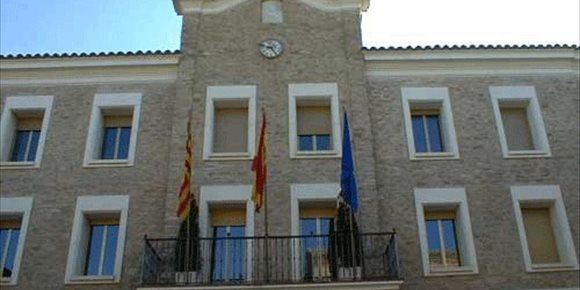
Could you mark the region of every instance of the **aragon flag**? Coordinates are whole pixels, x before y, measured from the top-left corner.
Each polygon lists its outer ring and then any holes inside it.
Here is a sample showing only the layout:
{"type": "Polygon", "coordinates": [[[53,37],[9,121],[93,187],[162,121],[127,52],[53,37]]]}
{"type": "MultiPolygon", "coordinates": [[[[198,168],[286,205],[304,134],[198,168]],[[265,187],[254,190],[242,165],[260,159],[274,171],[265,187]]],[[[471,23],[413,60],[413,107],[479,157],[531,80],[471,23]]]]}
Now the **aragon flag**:
{"type": "Polygon", "coordinates": [[[266,139],[266,115],[262,109],[262,123],[259,143],[257,153],[254,157],[251,170],[255,172],[255,176],[252,193],[252,200],[254,201],[255,205],[256,212],[259,212],[261,208],[264,204],[264,197],[266,193],[267,165],[266,154],[267,156],[266,139]]]}

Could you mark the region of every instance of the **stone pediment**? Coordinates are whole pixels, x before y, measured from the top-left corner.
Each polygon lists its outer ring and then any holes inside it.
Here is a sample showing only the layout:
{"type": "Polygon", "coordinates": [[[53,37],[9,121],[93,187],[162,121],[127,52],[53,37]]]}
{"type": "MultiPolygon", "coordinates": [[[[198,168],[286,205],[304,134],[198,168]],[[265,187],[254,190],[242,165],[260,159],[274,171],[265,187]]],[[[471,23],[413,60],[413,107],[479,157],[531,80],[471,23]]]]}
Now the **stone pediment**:
{"type": "MultiPolygon", "coordinates": [[[[244,2],[249,0],[173,0],[175,11],[180,15],[192,13],[214,14],[222,12],[244,2]]],[[[298,1],[324,11],[337,11],[349,9],[358,9],[362,11],[366,11],[370,4],[370,0],[291,0],[294,1],[298,1]]]]}

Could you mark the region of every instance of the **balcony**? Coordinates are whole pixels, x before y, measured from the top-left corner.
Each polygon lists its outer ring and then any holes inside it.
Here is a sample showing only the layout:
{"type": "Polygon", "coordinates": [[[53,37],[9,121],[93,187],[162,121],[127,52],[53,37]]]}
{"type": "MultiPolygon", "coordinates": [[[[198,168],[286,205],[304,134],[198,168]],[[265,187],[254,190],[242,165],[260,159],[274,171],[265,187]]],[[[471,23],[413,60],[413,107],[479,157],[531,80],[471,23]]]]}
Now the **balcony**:
{"type": "Polygon", "coordinates": [[[402,282],[398,252],[397,237],[395,232],[354,234],[337,232],[330,235],[248,237],[202,238],[190,242],[190,253],[187,253],[187,242],[173,238],[153,239],[145,237],[145,241],[141,289],[213,289],[217,288],[248,289],[256,288],[265,289],[297,288],[304,289],[398,289],[402,282]]]}

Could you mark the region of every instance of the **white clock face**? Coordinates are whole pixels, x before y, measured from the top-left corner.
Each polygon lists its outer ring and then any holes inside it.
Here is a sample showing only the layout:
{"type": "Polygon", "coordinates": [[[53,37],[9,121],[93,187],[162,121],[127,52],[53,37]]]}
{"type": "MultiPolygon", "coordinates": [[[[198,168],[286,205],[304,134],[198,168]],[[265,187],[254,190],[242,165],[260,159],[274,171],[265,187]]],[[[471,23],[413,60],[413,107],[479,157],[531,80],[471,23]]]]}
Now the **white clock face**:
{"type": "Polygon", "coordinates": [[[273,58],[277,57],[282,54],[283,50],[283,46],[278,40],[270,39],[271,40],[266,40],[260,43],[260,51],[263,56],[267,58],[273,58]]]}

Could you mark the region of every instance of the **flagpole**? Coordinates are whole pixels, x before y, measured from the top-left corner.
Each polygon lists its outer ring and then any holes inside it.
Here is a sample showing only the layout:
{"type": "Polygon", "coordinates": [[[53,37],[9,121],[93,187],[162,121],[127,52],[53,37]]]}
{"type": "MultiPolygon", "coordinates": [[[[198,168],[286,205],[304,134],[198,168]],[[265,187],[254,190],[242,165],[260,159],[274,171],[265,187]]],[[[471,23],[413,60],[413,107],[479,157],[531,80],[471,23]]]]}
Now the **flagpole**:
{"type": "MultiPolygon", "coordinates": [[[[265,250],[265,254],[266,264],[265,262],[266,269],[265,274],[266,272],[266,281],[269,281],[269,236],[268,215],[268,201],[267,184],[265,181],[264,186],[264,191],[263,195],[264,199],[264,216],[265,238],[265,244],[266,248],[265,250]]],[[[261,108],[262,112],[262,117],[265,118],[265,112],[263,107],[261,108]]],[[[264,144],[266,141],[265,136],[264,138],[264,144]]],[[[266,146],[266,144],[263,145],[266,146]]]]}
{"type": "MultiPolygon", "coordinates": [[[[185,268],[186,276],[186,283],[189,284],[189,273],[191,244],[191,237],[190,239],[191,231],[191,210],[192,212],[191,204],[192,192],[191,188],[193,176],[192,177],[193,159],[193,143],[191,147],[192,152],[190,152],[188,158],[190,162],[190,167],[188,173],[190,177],[189,182],[190,182],[189,187],[189,212],[187,217],[187,221],[186,228],[187,226],[186,247],[186,258],[185,260],[186,264],[185,268]]],[[[188,142],[193,142],[189,137],[191,133],[191,121],[192,109],[191,104],[188,113],[188,121],[187,128],[188,142]]],[[[186,144],[186,147],[190,145],[186,144]]]]}

